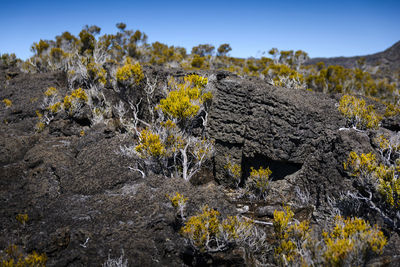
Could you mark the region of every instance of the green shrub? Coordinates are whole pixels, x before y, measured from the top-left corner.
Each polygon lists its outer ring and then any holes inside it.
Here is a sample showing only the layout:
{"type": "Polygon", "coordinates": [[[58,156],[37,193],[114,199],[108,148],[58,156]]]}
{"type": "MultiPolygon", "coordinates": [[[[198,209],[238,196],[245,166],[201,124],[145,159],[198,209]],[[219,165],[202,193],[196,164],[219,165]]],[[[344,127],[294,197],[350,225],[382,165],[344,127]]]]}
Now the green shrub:
{"type": "Polygon", "coordinates": [[[200,45],[193,47],[191,52],[193,55],[197,55],[201,57],[209,56],[213,56],[212,55],[214,51],[215,47],[209,44],[200,44],[200,45]]]}
{"type": "Polygon", "coordinates": [[[191,66],[194,68],[198,68],[201,69],[205,68],[206,64],[205,63],[205,57],[202,57],[196,54],[193,58],[191,62],[191,66]]]}
{"type": "Polygon", "coordinates": [[[232,49],[229,44],[225,43],[226,44],[222,44],[218,47],[217,51],[217,55],[220,56],[227,56],[227,55],[232,49]]]}

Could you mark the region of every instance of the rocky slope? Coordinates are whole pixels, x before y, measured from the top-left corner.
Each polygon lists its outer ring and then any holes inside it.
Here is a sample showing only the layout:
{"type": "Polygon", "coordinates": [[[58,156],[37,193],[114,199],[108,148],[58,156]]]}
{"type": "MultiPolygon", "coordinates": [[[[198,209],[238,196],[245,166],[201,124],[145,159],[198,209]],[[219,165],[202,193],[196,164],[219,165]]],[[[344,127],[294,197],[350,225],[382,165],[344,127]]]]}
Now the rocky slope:
{"type": "Polygon", "coordinates": [[[384,51],[369,55],[350,57],[343,57],[321,58],[313,58],[309,60],[306,64],[315,64],[319,62],[323,62],[327,65],[339,65],[343,66],[347,68],[352,68],[357,66],[356,63],[359,58],[364,58],[367,65],[374,66],[379,65],[383,68],[393,71],[398,71],[400,68],[400,41],[399,41],[384,51]]]}
{"type": "MultiPolygon", "coordinates": [[[[166,195],[179,192],[190,198],[186,213],[193,216],[205,203],[224,214],[237,214],[237,207],[246,204],[234,202],[227,191],[231,183],[223,173],[227,154],[243,168],[243,183],[251,167],[268,166],[272,169],[272,191],[265,202],[253,203],[245,214],[258,220],[271,220],[271,212],[284,204],[294,205],[297,218],[310,219],[315,226],[322,225],[331,208],[328,200],[345,191],[354,189],[352,181],[343,170],[342,164],[351,150],[363,152],[372,150],[371,138],[379,132],[389,132],[400,125],[398,118],[384,122],[385,128],[369,133],[338,129],[346,125],[336,106],[340,95],[325,95],[307,91],[296,91],[271,86],[258,79],[243,79],[225,72],[204,73],[210,77],[214,100],[209,116],[208,134],[215,142],[216,150],[213,164],[189,183],[177,178],[167,178],[154,175],[145,178],[129,169],[135,162],[119,153],[120,144],[133,141],[108,124],[89,125],[88,120],[72,120],[59,116],[41,133],[35,133],[36,114],[45,90],[50,86],[56,86],[62,94],[67,92],[67,81],[64,73],[26,74],[1,66],[0,71],[0,99],[9,98],[14,103],[9,109],[1,105],[0,114],[0,230],[0,251],[10,244],[17,244],[29,252],[33,250],[47,253],[49,266],[99,266],[109,258],[118,258],[122,253],[131,266],[179,266],[186,265],[241,266],[245,264],[240,250],[236,249],[209,255],[197,255],[178,232],[182,225],[166,195]],[[296,187],[310,194],[307,204],[297,205],[296,187]],[[17,214],[29,214],[29,221],[22,226],[15,218],[17,214]]],[[[370,263],[398,266],[400,239],[395,231],[384,229],[389,241],[383,256],[373,259],[370,263]]],[[[146,73],[150,76],[157,75],[162,82],[166,82],[168,76],[183,76],[184,71],[147,68],[146,73]]],[[[372,222],[385,226],[378,214],[364,214],[372,222]]],[[[109,89],[105,94],[116,103],[122,96],[109,89]]]]}

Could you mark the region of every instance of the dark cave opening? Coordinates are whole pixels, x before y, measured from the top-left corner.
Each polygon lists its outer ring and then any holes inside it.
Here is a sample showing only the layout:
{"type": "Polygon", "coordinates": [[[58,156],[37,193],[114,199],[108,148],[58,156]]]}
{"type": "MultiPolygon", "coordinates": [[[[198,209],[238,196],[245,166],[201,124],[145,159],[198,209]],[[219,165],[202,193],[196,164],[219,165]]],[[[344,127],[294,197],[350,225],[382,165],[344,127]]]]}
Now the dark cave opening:
{"type": "Polygon", "coordinates": [[[269,167],[272,172],[270,179],[273,181],[280,180],[284,179],[287,175],[290,175],[298,171],[302,168],[302,164],[285,161],[273,160],[261,154],[257,154],[253,157],[249,158],[243,157],[242,160],[242,182],[249,177],[251,170],[251,166],[255,169],[259,169],[261,167],[265,168],[269,167]]]}

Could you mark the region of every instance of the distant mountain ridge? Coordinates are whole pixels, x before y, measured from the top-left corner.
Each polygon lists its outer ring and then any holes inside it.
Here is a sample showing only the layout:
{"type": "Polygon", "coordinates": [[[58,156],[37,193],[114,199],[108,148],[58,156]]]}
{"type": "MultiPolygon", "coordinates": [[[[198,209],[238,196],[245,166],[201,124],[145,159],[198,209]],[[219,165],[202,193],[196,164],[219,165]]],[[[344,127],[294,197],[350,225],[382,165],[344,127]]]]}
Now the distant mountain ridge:
{"type": "Polygon", "coordinates": [[[400,40],[393,45],[384,51],[369,55],[362,56],[346,57],[319,58],[312,58],[306,62],[306,65],[315,64],[319,62],[324,62],[327,66],[332,65],[340,65],[349,68],[355,67],[357,63],[357,60],[361,58],[365,58],[365,62],[367,65],[374,66],[378,65],[383,66],[391,70],[395,71],[400,69],[400,40]]]}

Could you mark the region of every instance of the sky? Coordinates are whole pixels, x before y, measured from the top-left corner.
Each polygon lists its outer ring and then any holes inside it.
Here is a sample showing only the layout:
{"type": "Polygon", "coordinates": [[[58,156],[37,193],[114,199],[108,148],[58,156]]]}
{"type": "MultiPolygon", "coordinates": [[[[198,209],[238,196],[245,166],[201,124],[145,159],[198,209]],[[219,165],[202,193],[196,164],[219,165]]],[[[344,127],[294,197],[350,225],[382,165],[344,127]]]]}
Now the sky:
{"type": "Polygon", "coordinates": [[[304,50],[312,57],[327,57],[365,55],[383,51],[400,40],[400,0],[366,0],[362,1],[326,0],[295,1],[291,0],[260,1],[252,0],[211,1],[207,0],[195,1],[155,1],[145,0],[137,1],[101,0],[93,1],[59,0],[45,1],[1,0],[0,33],[0,53],[14,53],[24,60],[32,55],[30,48],[33,43],[43,39],[51,39],[67,30],[76,36],[85,25],[96,25],[102,28],[101,33],[116,33],[116,23],[123,22],[127,24],[127,29],[144,31],[149,37],[148,42],[158,41],[170,45],[185,47],[190,53],[192,46],[209,43],[217,47],[224,43],[229,43],[232,48],[230,55],[236,57],[259,57],[273,47],[283,50],[304,50]]]}

